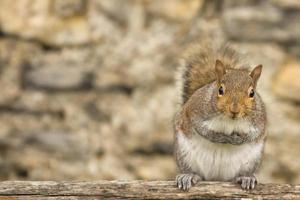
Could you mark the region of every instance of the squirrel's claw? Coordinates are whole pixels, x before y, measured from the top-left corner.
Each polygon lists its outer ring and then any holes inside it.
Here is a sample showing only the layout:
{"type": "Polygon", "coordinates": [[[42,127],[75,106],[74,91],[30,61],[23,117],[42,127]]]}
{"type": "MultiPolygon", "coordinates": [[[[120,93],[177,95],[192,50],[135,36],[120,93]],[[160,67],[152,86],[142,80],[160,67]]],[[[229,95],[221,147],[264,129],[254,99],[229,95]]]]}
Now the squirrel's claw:
{"type": "Polygon", "coordinates": [[[185,191],[189,190],[192,186],[193,185],[197,183],[197,182],[201,180],[200,176],[199,176],[195,174],[180,174],[176,176],[176,184],[178,188],[183,190],[185,191]]]}
{"type": "Polygon", "coordinates": [[[235,177],[235,182],[239,184],[240,184],[242,189],[249,190],[254,189],[257,184],[257,180],[255,176],[240,176],[236,178],[235,177]]]}

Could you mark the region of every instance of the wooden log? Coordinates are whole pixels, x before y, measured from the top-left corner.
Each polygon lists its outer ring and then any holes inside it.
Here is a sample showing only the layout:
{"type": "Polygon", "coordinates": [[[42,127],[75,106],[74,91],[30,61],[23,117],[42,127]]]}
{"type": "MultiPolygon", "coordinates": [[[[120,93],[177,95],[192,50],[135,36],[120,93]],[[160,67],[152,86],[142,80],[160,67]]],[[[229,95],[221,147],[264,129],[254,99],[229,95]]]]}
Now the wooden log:
{"type": "Polygon", "coordinates": [[[103,181],[81,182],[66,182],[44,181],[5,181],[0,183],[0,200],[13,200],[17,199],[32,200],[44,200],[48,199],[53,200],[59,199],[66,200],[85,199],[89,200],[96,199],[226,199],[241,199],[248,200],[253,199],[257,200],[262,199],[272,200],[277,199],[295,199],[300,200],[300,185],[276,184],[259,184],[256,189],[249,191],[244,191],[234,184],[225,182],[224,183],[216,182],[201,182],[187,192],[181,191],[175,187],[175,183],[172,181],[103,181]]]}

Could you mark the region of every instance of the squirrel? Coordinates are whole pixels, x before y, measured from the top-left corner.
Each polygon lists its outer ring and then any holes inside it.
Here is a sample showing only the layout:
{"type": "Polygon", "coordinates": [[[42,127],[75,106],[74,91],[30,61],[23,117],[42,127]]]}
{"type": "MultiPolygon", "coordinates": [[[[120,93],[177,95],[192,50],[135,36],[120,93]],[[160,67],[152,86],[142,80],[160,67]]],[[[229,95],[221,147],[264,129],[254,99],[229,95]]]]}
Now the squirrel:
{"type": "Polygon", "coordinates": [[[231,181],[241,186],[241,188],[247,190],[254,189],[257,184],[257,180],[254,174],[258,168],[261,161],[266,139],[265,129],[267,120],[265,106],[260,96],[257,91],[257,83],[262,71],[262,65],[257,65],[252,71],[250,66],[243,62],[243,56],[230,46],[226,44],[216,45],[212,42],[198,42],[189,48],[183,57],[183,61],[179,75],[179,80],[182,92],[182,102],[179,110],[176,114],[174,120],[174,153],[176,162],[180,172],[176,177],[175,181],[179,189],[188,190],[195,184],[200,181],[231,181]]]}

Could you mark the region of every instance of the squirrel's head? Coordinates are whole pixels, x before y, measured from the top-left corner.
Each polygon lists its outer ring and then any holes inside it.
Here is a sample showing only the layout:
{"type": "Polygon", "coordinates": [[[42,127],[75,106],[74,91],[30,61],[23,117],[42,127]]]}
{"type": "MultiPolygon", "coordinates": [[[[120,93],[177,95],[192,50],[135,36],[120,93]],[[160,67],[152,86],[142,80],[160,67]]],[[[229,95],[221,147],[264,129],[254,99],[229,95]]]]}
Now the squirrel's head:
{"type": "Polygon", "coordinates": [[[215,70],[217,77],[217,87],[215,91],[217,98],[217,109],[227,115],[233,119],[243,117],[250,113],[254,109],[256,96],[256,90],[257,82],[261,74],[262,69],[262,65],[256,66],[249,74],[248,70],[236,69],[227,69],[224,65],[220,60],[216,60],[215,70]]]}

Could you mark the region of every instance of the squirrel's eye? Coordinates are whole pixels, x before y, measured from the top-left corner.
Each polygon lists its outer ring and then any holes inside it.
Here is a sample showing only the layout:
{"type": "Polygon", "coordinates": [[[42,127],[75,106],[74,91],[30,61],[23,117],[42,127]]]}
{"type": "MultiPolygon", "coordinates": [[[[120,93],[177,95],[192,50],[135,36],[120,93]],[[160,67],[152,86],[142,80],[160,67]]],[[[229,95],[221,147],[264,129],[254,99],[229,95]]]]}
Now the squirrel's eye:
{"type": "Polygon", "coordinates": [[[219,88],[219,94],[220,96],[224,95],[224,89],[221,85],[219,88]]]}
{"type": "Polygon", "coordinates": [[[249,97],[252,98],[254,97],[255,93],[255,92],[252,88],[249,93],[249,97]]]}

